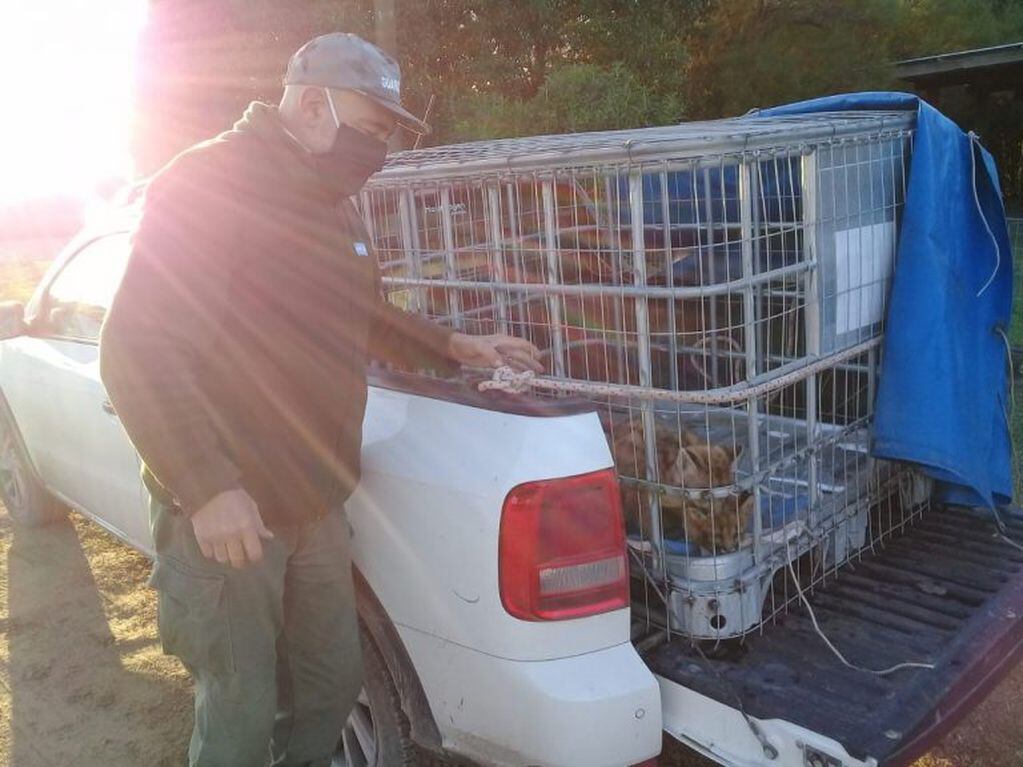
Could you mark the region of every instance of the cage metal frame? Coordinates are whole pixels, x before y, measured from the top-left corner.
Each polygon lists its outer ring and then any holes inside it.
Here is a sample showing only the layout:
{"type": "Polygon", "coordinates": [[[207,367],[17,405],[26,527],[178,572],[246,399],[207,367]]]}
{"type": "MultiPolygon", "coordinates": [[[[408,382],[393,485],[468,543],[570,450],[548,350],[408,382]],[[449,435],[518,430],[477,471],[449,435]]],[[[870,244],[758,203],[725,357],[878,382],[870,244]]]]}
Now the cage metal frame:
{"type": "MultiPolygon", "coordinates": [[[[764,606],[772,580],[792,560],[832,546],[836,561],[815,568],[805,586],[811,588],[866,546],[881,540],[923,512],[928,502],[916,479],[900,468],[871,464],[866,489],[822,521],[821,454],[829,446],[862,434],[869,425],[882,336],[877,324],[862,337],[825,347],[823,334],[821,268],[817,245],[822,149],[852,148],[855,162],[864,146],[872,163],[874,148],[899,143],[903,198],[914,120],[905,112],[871,112],[760,119],[740,118],[646,129],[500,140],[398,153],[360,194],[359,202],[371,236],[379,246],[385,222],[379,211],[390,204],[398,221],[398,247],[379,247],[386,289],[400,295],[407,310],[425,312],[428,290],[443,290],[448,310],[442,320],[458,328],[485,314],[496,333],[513,330],[515,312],[534,303],[543,307],[550,335],[551,374],[536,383],[539,391],[580,393],[610,407],[619,402],[639,413],[645,447],[645,477],[622,477],[622,483],[649,492],[643,539],[651,545],[641,553],[631,552],[646,586],[655,588],[664,604],[661,623],[698,639],[743,636],[782,611],[797,598],[789,594],[769,609],[764,606]],[[673,494],[695,498],[715,495],[715,489],[666,486],[657,474],[656,416],[665,402],[680,415],[688,408],[713,408],[742,409],[748,458],[755,471],[726,490],[753,494],[752,544],[732,553],[687,558],[683,573],[666,553],[661,498],[673,494]],[[709,175],[716,172],[725,198],[725,168],[737,168],[737,221],[728,221],[726,199],[723,221],[693,222],[698,237],[707,228],[712,257],[719,227],[739,232],[741,274],[694,285],[649,284],[645,177],[658,173],[668,264],[673,264],[668,174],[689,172],[694,180],[693,207],[700,208],[695,178],[700,174],[709,219],[713,219],[709,175]],[[783,524],[783,545],[766,543],[762,511],[763,475],[762,430],[780,417],[771,414],[769,400],[794,388],[804,388],[804,447],[783,459],[788,462],[806,461],[807,524],[791,541],[787,523],[783,524]],[[742,379],[698,390],[680,388],[676,362],[681,348],[674,318],[676,302],[741,295],[742,343],[712,356],[714,365],[742,365],[742,379]],[[566,355],[574,344],[563,331],[562,304],[566,297],[598,298],[614,296],[614,328],[624,340],[627,320],[635,325],[637,382],[577,380],[566,373],[566,355]],[[583,206],[593,211],[598,242],[605,222],[610,251],[617,251],[609,284],[562,281],[562,233],[557,197],[559,181],[579,175],[603,179],[605,189],[582,190],[583,206]],[[794,262],[758,271],[759,250],[763,245],[756,207],[761,161],[798,165],[800,218],[787,222],[804,253],[794,262]],[[778,282],[791,288],[800,322],[792,321],[797,355],[772,361],[761,357],[756,318],[764,315],[762,288],[778,282]],[[459,185],[476,185],[490,279],[466,279],[459,274],[459,254],[477,245],[460,246],[452,219],[459,185]],[[818,393],[823,375],[841,369],[863,377],[867,410],[851,423],[837,426],[820,420],[818,393]],[[854,517],[862,527],[870,511],[894,496],[908,499],[898,516],[866,538],[865,530],[838,556],[837,531],[854,517]],[[666,301],[669,328],[667,354],[673,365],[667,386],[657,386],[652,365],[651,302],[666,301]],[[521,223],[518,211],[506,216],[506,207],[519,205],[517,185],[524,178],[534,185],[536,227],[529,235],[504,230],[503,219],[521,223]],[[543,266],[544,281],[525,281],[510,273],[506,251],[517,252],[526,241],[543,266]],[[740,609],[739,627],[697,627],[683,615],[695,605],[713,617],[728,598],[740,609]],[[424,244],[422,218],[436,212],[441,219],[434,248],[424,244]],[[417,192],[436,193],[436,211],[417,204],[417,192]],[[490,295],[490,304],[465,308],[473,294],[490,295]],[[396,277],[385,267],[397,263],[405,272],[396,277]],[[624,317],[624,300],[632,300],[632,316],[624,317]],[[625,196],[628,213],[613,209],[625,196]],[[630,269],[621,267],[626,250],[630,255],[630,269]],[[757,591],[752,609],[744,596],[757,591]],[[439,262],[439,275],[427,273],[439,262]],[[601,213],[600,195],[609,210],[601,213]]],[[[894,210],[890,238],[896,237],[894,210]]],[[[713,300],[708,313],[721,310],[713,300]]]]}

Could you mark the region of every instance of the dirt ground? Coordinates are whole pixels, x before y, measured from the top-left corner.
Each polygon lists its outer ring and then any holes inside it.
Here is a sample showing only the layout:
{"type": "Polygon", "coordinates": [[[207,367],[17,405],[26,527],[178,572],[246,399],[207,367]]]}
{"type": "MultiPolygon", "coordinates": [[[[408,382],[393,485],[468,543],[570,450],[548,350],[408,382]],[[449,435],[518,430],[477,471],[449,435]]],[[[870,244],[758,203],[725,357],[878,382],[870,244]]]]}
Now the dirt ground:
{"type": "MultiPolygon", "coordinates": [[[[37,767],[72,764],[88,767],[183,765],[191,723],[191,699],[188,677],[176,659],[162,655],[156,633],[154,593],[146,586],[149,561],[75,513],[64,523],[41,530],[15,529],[0,507],[0,766],[37,767]]],[[[1009,767],[1023,764],[1023,732],[1019,725],[1023,712],[1023,667],[1008,677],[994,693],[932,753],[914,767],[1009,767]]],[[[710,764],[669,743],[661,762],[663,767],[694,767],[710,764]]]]}
{"type": "Polygon", "coordinates": [[[39,530],[14,530],[4,511],[0,515],[0,764],[21,767],[70,764],[91,765],[182,765],[192,718],[188,677],[176,660],[161,653],[155,626],[155,597],[145,584],[149,561],[78,515],[71,515],[70,522],[39,530]]]}

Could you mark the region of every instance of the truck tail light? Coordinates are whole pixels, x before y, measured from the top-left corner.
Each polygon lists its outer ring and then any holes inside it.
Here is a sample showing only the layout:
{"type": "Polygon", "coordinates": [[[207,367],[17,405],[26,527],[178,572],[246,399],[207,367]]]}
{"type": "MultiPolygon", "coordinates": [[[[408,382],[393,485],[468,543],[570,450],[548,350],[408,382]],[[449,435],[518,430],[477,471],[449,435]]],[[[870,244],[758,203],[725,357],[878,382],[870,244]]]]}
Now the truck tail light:
{"type": "Polygon", "coordinates": [[[609,469],[578,476],[526,483],[511,489],[503,505],[499,541],[499,578],[502,601],[508,613],[520,619],[534,621],[578,618],[623,608],[628,605],[628,575],[624,531],[618,483],[614,471],[609,469]]]}

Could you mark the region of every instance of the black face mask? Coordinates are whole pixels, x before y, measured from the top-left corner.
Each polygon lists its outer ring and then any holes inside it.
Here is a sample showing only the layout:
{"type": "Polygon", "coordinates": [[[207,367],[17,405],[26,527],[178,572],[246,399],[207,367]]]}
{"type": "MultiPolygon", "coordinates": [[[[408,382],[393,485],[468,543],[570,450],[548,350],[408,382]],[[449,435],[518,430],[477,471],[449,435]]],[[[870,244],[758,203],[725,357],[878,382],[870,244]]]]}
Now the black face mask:
{"type": "Polygon", "coordinates": [[[325,153],[313,155],[317,170],[322,182],[340,198],[355,195],[372,175],[383,167],[387,148],[386,143],[344,124],[339,124],[333,146],[325,153]]]}

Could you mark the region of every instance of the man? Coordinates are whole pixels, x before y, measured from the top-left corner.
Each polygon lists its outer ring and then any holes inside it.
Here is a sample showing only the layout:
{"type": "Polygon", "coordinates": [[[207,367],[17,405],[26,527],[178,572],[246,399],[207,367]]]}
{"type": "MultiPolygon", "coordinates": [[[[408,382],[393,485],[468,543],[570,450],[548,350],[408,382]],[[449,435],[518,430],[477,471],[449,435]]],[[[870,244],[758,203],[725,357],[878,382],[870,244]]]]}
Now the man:
{"type": "Polygon", "coordinates": [[[342,507],[358,480],[367,355],[400,363],[434,366],[459,363],[538,369],[535,346],[507,336],[469,337],[404,313],[382,301],[376,260],[350,198],[384,162],[385,142],[398,123],[422,132],[428,127],[399,105],[399,67],[386,53],[353,35],[329,34],[308,42],[291,58],[279,107],[253,102],[232,130],[183,152],[151,179],[124,280],[105,321],[101,338],[101,373],[111,399],[145,466],[156,558],[150,582],[158,591],[158,626],[165,653],[178,655],[195,680],[195,724],[189,748],[190,765],[238,767],[273,765],[327,765],[362,683],[359,638],[350,568],[349,527],[342,507]]]}

